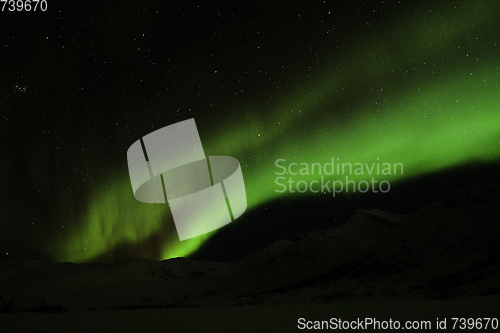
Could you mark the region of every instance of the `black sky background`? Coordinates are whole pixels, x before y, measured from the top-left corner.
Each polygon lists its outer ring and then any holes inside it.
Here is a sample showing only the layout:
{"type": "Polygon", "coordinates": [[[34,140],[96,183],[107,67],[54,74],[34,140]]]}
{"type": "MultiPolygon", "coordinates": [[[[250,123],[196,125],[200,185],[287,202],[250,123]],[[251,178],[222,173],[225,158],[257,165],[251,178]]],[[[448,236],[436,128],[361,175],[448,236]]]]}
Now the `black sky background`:
{"type": "MultiPolygon", "coordinates": [[[[368,39],[379,31],[401,24],[401,12],[424,11],[431,2],[363,1],[48,1],[48,11],[35,13],[1,12],[0,132],[2,159],[0,166],[1,223],[0,228],[0,258],[25,256],[38,257],[45,240],[61,227],[59,211],[69,201],[75,204],[75,216],[85,211],[89,198],[89,189],[126,167],[125,153],[131,143],[147,133],[178,121],[195,117],[200,136],[206,138],[223,124],[235,124],[250,116],[265,121],[268,108],[290,88],[306,88],[315,78],[321,65],[351,52],[355,41],[368,39]]],[[[204,246],[204,251],[193,256],[200,259],[233,260],[252,252],[278,238],[287,238],[306,230],[295,205],[281,202],[272,208],[276,213],[253,212],[246,218],[262,221],[256,228],[238,224],[245,236],[237,235],[240,240],[262,239],[232,252],[229,234],[239,234],[233,225],[204,246]],[[271,219],[297,228],[269,230],[265,225],[271,219]]],[[[399,192],[391,194],[392,199],[401,194],[392,206],[399,212],[409,212],[423,202],[440,198],[423,192],[424,182],[413,188],[409,179],[404,187],[406,196],[399,192]]],[[[329,224],[332,204],[316,201],[307,204],[305,210],[319,204],[317,224],[308,224],[309,230],[329,224]]],[[[367,208],[360,201],[350,202],[338,217],[341,221],[356,208],[367,208]]],[[[336,110],[339,119],[350,118],[345,108],[336,110]]],[[[468,170],[468,178],[478,173],[468,170]]],[[[441,186],[451,192],[453,187],[441,186]]]]}

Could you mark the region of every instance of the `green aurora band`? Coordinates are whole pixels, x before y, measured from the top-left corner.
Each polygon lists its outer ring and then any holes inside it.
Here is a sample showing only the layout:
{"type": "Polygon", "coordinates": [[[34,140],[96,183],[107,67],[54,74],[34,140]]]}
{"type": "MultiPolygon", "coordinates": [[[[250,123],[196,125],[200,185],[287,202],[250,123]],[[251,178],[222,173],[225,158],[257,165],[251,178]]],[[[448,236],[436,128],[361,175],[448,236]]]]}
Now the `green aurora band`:
{"type": "MultiPolygon", "coordinates": [[[[310,89],[290,90],[274,99],[275,104],[263,112],[254,113],[251,105],[247,106],[229,133],[222,127],[213,129],[214,140],[208,140],[201,136],[206,155],[228,155],[240,160],[245,181],[248,209],[257,207],[287,193],[278,193],[275,181],[279,170],[274,164],[277,159],[285,159],[286,163],[329,163],[332,157],[340,158],[340,162],[369,163],[403,163],[405,173],[383,177],[392,182],[441,170],[468,162],[492,162],[500,159],[500,66],[498,44],[499,2],[485,4],[480,3],[459,12],[448,13],[442,5],[432,9],[433,13],[409,14],[401,18],[400,23],[359,39],[359,43],[347,54],[332,57],[328,62],[332,67],[323,69],[305,85],[310,89]],[[349,109],[350,115],[340,116],[337,108],[349,109]]],[[[146,243],[154,237],[161,237],[160,245],[152,245],[148,255],[160,260],[189,255],[214,233],[179,242],[168,208],[163,205],[141,203],[134,200],[127,169],[123,169],[93,192],[86,213],[74,218],[72,231],[46,247],[51,259],[75,262],[93,261],[105,255],[117,247],[146,243]]],[[[321,176],[304,174],[300,179],[309,182],[321,176]]],[[[372,176],[352,176],[353,181],[370,180],[372,176]]],[[[309,192],[300,195],[315,195],[309,192]]]]}

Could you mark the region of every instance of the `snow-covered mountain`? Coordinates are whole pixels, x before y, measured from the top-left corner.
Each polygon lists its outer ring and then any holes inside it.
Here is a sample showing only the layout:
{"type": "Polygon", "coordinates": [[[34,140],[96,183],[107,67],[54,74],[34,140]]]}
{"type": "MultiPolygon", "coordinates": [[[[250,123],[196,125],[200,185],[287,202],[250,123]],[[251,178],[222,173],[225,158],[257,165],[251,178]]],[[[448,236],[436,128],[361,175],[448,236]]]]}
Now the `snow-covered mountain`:
{"type": "Polygon", "coordinates": [[[499,248],[500,224],[500,172],[488,176],[445,198],[407,216],[391,214],[378,210],[357,210],[345,225],[298,236],[290,240],[282,240],[244,259],[231,263],[202,262],[181,258],[159,261],[144,259],[133,259],[111,264],[50,263],[32,260],[14,260],[0,263],[0,305],[4,311],[18,310],[65,311],[76,310],[176,306],[231,305],[324,302],[352,299],[400,299],[441,298],[498,294],[500,290],[499,248]]]}

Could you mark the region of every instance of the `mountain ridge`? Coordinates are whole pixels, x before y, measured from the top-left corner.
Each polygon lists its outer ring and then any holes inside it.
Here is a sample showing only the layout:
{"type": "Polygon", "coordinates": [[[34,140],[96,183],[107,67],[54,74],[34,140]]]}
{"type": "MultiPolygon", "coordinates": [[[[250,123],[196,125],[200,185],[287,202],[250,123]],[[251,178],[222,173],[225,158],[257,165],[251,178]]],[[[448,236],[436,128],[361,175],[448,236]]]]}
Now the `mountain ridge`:
{"type": "Polygon", "coordinates": [[[280,240],[246,258],[230,263],[207,262],[181,258],[158,261],[147,259],[132,259],[110,264],[47,263],[34,260],[20,260],[0,263],[0,306],[3,311],[41,311],[57,309],[61,311],[100,309],[183,306],[232,305],[323,302],[372,298],[393,299],[409,298],[428,299],[499,294],[500,263],[496,255],[499,249],[497,240],[500,235],[500,173],[495,173],[471,184],[443,199],[426,206],[410,215],[391,214],[380,210],[356,210],[346,224],[299,235],[289,240],[280,240]]]}

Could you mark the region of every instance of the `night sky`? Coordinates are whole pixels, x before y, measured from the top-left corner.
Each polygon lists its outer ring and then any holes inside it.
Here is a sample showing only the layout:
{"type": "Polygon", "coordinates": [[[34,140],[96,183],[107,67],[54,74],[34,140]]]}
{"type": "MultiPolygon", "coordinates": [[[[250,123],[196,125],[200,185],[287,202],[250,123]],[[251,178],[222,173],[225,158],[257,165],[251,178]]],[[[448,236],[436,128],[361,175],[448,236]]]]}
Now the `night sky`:
{"type": "MultiPolygon", "coordinates": [[[[1,12],[0,133],[2,157],[0,164],[0,258],[29,257],[53,261],[112,261],[130,257],[167,258],[192,255],[201,247],[215,260],[229,259],[227,253],[254,252],[270,241],[329,224],[341,223],[357,208],[378,208],[392,212],[409,213],[427,199],[440,199],[440,191],[462,183],[456,172],[500,160],[500,4],[496,1],[48,1],[46,12],[1,12]],[[125,155],[131,144],[152,131],[194,117],[206,155],[232,156],[240,160],[249,206],[243,216],[215,233],[179,242],[168,205],[138,203],[133,196],[125,155]],[[405,173],[382,176],[392,183],[391,192],[380,194],[278,193],[276,159],[291,163],[329,163],[333,159],[353,163],[403,163],[405,173]]],[[[309,182],[318,179],[318,174],[295,178],[309,182]]],[[[360,175],[351,179],[368,181],[372,176],[360,175]]]]}

